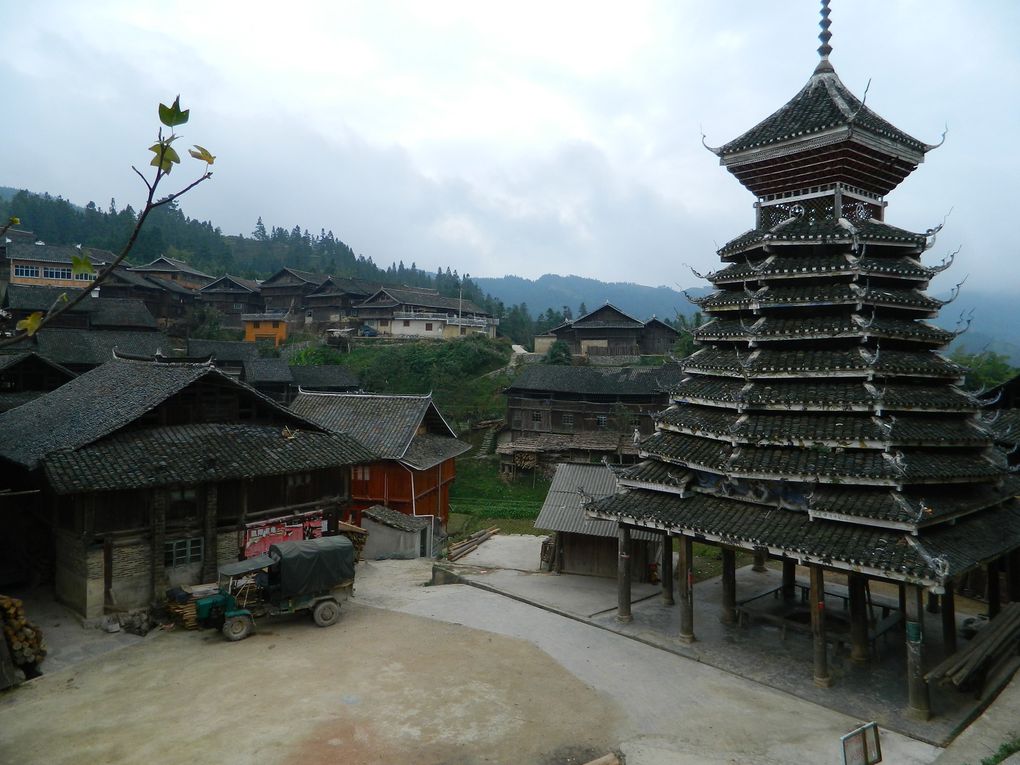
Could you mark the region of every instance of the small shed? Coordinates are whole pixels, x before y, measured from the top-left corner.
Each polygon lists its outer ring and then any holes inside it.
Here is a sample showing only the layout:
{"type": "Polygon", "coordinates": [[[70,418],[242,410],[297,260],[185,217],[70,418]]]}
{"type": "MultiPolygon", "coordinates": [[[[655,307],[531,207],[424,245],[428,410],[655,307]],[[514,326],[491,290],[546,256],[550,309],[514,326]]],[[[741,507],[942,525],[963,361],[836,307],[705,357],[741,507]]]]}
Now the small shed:
{"type": "MultiPolygon", "coordinates": [[[[608,577],[617,576],[618,552],[617,524],[587,517],[582,504],[582,492],[594,499],[602,499],[617,492],[617,479],[611,469],[604,465],[558,463],[548,494],[535,522],[535,528],[556,532],[556,552],[553,557],[552,568],[559,573],[581,574],[608,577]]],[[[661,537],[650,532],[634,530],[632,534],[631,573],[633,581],[646,582],[652,580],[654,565],[660,558],[661,537]]]]}
{"type": "Polygon", "coordinates": [[[428,533],[430,522],[429,518],[411,516],[382,505],[374,505],[362,511],[362,525],[368,533],[363,554],[364,560],[395,559],[411,559],[428,556],[428,533]]]}

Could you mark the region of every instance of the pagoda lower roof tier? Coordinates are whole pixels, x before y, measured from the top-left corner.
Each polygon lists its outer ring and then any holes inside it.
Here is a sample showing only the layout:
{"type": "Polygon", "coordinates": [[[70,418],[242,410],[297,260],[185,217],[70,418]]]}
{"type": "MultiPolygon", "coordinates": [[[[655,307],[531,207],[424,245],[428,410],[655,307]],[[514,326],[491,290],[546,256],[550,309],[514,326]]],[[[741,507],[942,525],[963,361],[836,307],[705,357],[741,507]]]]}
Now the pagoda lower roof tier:
{"type": "Polygon", "coordinates": [[[943,450],[907,449],[893,453],[867,449],[732,445],[728,442],[660,430],[641,442],[639,454],[644,458],[653,458],[692,469],[721,474],[731,478],[831,483],[850,481],[863,485],[896,486],[923,483],[969,483],[1000,478],[1005,470],[986,456],[987,450],[947,453],[943,450]]]}
{"type": "Polygon", "coordinates": [[[874,219],[853,225],[843,219],[823,218],[819,219],[799,218],[793,217],[769,228],[752,229],[730,241],[716,252],[725,260],[734,259],[738,254],[770,245],[841,244],[853,247],[870,243],[889,246],[906,247],[913,251],[922,252],[925,248],[930,235],[911,232],[874,219]]]}
{"type": "Polygon", "coordinates": [[[992,437],[972,415],[944,416],[905,415],[886,417],[878,417],[863,413],[815,414],[769,414],[765,413],[741,414],[730,409],[683,405],[671,407],[655,417],[659,429],[739,443],[778,446],[804,446],[821,445],[879,449],[900,446],[954,447],[986,447],[992,444],[992,437]]]}
{"type": "Polygon", "coordinates": [[[940,329],[921,321],[878,317],[865,317],[859,314],[797,318],[783,318],[763,316],[752,322],[729,319],[715,319],[695,329],[693,335],[696,341],[735,341],[758,342],[801,340],[819,340],[857,338],[863,341],[872,338],[911,342],[938,347],[948,344],[956,335],[952,332],[940,329]]]}
{"type": "Polygon", "coordinates": [[[885,258],[868,256],[858,257],[848,252],[825,254],[804,253],[800,255],[788,254],[772,254],[756,262],[734,263],[718,271],[708,274],[705,279],[717,285],[744,282],[814,278],[837,275],[850,275],[926,282],[939,272],[938,268],[925,267],[916,258],[903,255],[885,258]]]}
{"type": "Polygon", "coordinates": [[[690,496],[694,492],[748,501],[781,509],[805,511],[813,518],[909,530],[913,531],[977,512],[1002,503],[1020,494],[1020,477],[1010,474],[999,482],[911,487],[901,491],[884,487],[827,485],[736,479],[723,479],[701,485],[697,481],[705,475],[651,458],[618,472],[617,478],[619,487],[647,489],[690,496]]]}
{"type": "Polygon", "coordinates": [[[931,298],[914,289],[898,290],[872,287],[850,282],[837,283],[773,286],[768,284],[756,290],[722,290],[710,295],[692,300],[703,310],[712,314],[729,311],[755,311],[766,309],[843,306],[852,306],[858,311],[867,308],[893,308],[916,311],[933,317],[945,302],[931,298]]]}
{"type": "Polygon", "coordinates": [[[1014,502],[975,513],[952,524],[940,524],[916,535],[868,525],[810,518],[810,514],[728,498],[695,493],[688,496],[648,490],[630,490],[585,504],[588,517],[691,536],[696,539],[741,547],[749,550],[766,549],[775,555],[793,557],[805,564],[812,563],[935,587],[1020,547],[1020,513],[1014,502]]]}
{"type": "Polygon", "coordinates": [[[728,378],[697,376],[683,379],[670,393],[673,403],[699,404],[744,410],[806,411],[927,412],[973,412],[979,410],[979,402],[949,385],[929,386],[898,384],[875,384],[843,378],[813,382],[769,380],[752,380],[748,382],[728,378]]]}
{"type": "Polygon", "coordinates": [[[921,377],[954,380],[960,379],[965,372],[960,366],[931,351],[910,352],[881,350],[876,353],[859,346],[850,350],[774,350],[758,348],[750,352],[740,350],[734,347],[724,348],[712,347],[702,348],[680,362],[684,370],[698,374],[745,378],[828,377],[921,377]]]}

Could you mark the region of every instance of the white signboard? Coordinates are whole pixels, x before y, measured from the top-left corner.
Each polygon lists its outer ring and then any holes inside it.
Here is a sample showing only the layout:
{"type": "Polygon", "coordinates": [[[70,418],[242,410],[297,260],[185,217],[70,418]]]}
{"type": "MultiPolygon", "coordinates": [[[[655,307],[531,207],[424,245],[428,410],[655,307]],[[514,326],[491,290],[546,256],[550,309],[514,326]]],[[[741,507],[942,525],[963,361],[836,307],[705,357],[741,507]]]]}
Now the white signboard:
{"type": "Polygon", "coordinates": [[[875,765],[882,762],[881,750],[877,723],[871,722],[841,737],[844,765],[875,765]]]}

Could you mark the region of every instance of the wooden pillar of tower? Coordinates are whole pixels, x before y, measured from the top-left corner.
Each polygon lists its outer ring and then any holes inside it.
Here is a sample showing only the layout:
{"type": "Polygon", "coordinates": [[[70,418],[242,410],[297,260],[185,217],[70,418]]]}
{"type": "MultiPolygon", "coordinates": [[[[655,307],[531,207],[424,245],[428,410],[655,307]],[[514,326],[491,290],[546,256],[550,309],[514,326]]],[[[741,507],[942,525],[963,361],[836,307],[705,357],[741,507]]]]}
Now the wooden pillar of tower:
{"type": "Polygon", "coordinates": [[[631,537],[630,528],[621,523],[618,527],[618,606],[616,619],[621,622],[632,622],[631,603],[631,537]]]}
{"type": "Polygon", "coordinates": [[[988,606],[988,617],[991,619],[998,615],[1001,607],[1001,593],[998,558],[987,565],[987,577],[986,590],[988,606]]]}
{"type": "Polygon", "coordinates": [[[797,563],[795,559],[784,557],[782,563],[782,586],[781,591],[783,599],[790,602],[796,598],[796,569],[797,563]]]}
{"type": "Polygon", "coordinates": [[[851,573],[848,577],[848,587],[850,614],[851,651],[851,660],[856,663],[861,664],[867,663],[869,659],[868,618],[866,597],[867,585],[865,575],[858,573],[851,573]]]}
{"type": "Polygon", "coordinates": [[[923,589],[916,585],[904,585],[906,608],[905,615],[907,662],[908,704],[907,714],[917,719],[926,720],[931,716],[929,689],[924,677],[924,596],[923,589]]]}
{"type": "Polygon", "coordinates": [[[813,642],[814,664],[814,684],[819,687],[831,687],[831,678],[829,674],[827,658],[827,647],[825,627],[824,577],[822,566],[818,565],[810,565],[810,608],[813,642]]]}
{"type": "Polygon", "coordinates": [[[957,631],[955,613],[955,584],[951,581],[947,581],[944,586],[944,593],[941,598],[942,636],[946,657],[957,652],[957,631]]]}
{"type": "Polygon", "coordinates": [[[688,644],[695,641],[694,626],[694,599],[693,586],[694,582],[693,569],[693,545],[691,537],[684,535],[680,535],[679,542],[678,578],[680,608],[680,624],[679,637],[680,641],[688,644]]]}
{"type": "Polygon", "coordinates": [[[722,603],[720,617],[720,621],[725,624],[733,624],[736,620],[736,554],[734,549],[730,547],[722,547],[722,603]]]}
{"type": "Polygon", "coordinates": [[[762,573],[767,571],[767,567],[766,565],[768,557],[768,550],[761,548],[756,548],[754,552],[754,557],[752,571],[762,573]]]}
{"type": "Polygon", "coordinates": [[[665,532],[662,538],[662,554],[660,570],[660,574],[662,590],[662,602],[664,606],[671,606],[675,604],[674,595],[673,561],[672,536],[669,532],[665,532]]]}
{"type": "Polygon", "coordinates": [[[1020,601],[1020,550],[1014,550],[1005,557],[1007,590],[1007,598],[1009,602],[1016,602],[1020,601]]]}

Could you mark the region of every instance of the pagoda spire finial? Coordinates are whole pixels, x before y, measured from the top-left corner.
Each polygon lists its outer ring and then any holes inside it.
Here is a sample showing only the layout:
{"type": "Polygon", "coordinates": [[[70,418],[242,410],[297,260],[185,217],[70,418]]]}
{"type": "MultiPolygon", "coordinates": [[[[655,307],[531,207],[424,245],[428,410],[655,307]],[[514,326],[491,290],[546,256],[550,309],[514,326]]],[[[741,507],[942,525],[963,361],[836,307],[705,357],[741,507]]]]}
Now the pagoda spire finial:
{"type": "Polygon", "coordinates": [[[830,0],[821,0],[821,9],[820,13],[821,17],[819,24],[822,30],[818,37],[822,43],[817,50],[821,59],[816,69],[816,73],[833,70],[828,58],[832,51],[832,46],[828,43],[832,36],[829,30],[831,23],[829,17],[830,13],[829,4],[830,0]]]}

